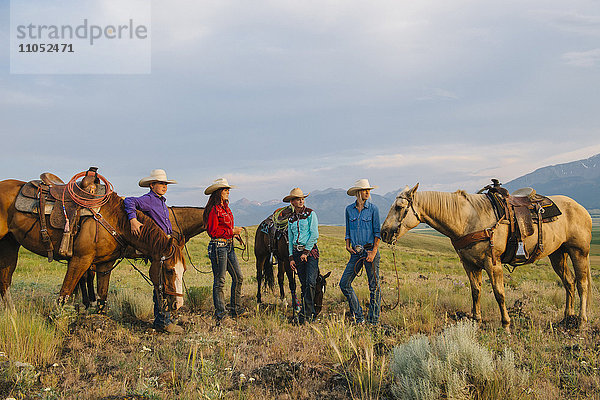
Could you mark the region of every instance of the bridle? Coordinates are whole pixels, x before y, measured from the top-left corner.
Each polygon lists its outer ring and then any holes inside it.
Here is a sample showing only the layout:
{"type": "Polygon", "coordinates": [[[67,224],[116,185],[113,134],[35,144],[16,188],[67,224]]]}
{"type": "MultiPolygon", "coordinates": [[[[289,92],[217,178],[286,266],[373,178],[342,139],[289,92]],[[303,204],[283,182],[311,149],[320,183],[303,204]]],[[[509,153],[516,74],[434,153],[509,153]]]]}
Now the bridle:
{"type": "MultiPolygon", "coordinates": [[[[406,197],[402,196],[402,197],[398,196],[396,200],[401,199],[405,200],[408,202],[408,206],[404,208],[403,207],[403,212],[401,216],[398,220],[398,227],[394,233],[394,236],[393,243],[395,243],[396,239],[395,240],[396,233],[402,223],[402,222],[406,217],[410,209],[415,217],[419,222],[419,223],[423,223],[423,222],[419,214],[416,210],[414,206],[414,202],[412,197],[406,197]]],[[[396,208],[399,206],[395,206],[396,208]]]]}
{"type": "Polygon", "coordinates": [[[159,289],[162,294],[163,290],[165,294],[179,297],[183,297],[185,295],[182,293],[172,292],[167,289],[164,283],[164,279],[166,271],[165,261],[166,261],[174,257],[175,253],[176,244],[172,243],[171,252],[167,255],[161,256],[160,261],[159,285],[159,289]]]}
{"type": "Polygon", "coordinates": [[[176,251],[175,249],[176,245],[174,242],[172,245],[172,251],[167,255],[161,256],[160,261],[159,281],[157,286],[154,283],[154,288],[157,299],[159,304],[161,304],[164,309],[168,309],[171,307],[164,298],[162,294],[178,297],[184,297],[184,294],[171,291],[167,289],[165,283],[165,279],[166,267],[165,262],[170,259],[174,257],[176,251]]]}

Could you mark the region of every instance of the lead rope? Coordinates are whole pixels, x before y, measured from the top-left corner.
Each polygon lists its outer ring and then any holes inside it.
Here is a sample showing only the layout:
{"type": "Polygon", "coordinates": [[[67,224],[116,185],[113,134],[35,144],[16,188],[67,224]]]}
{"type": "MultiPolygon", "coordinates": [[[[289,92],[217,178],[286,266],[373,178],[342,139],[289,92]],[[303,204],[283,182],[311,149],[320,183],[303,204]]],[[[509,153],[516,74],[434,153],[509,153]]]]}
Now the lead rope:
{"type": "MultiPolygon", "coordinates": [[[[392,246],[393,257],[393,261],[397,283],[397,297],[396,302],[393,306],[387,305],[382,293],[379,276],[377,276],[377,282],[376,297],[379,293],[379,295],[382,305],[389,307],[390,311],[394,310],[399,304],[400,300],[400,288],[399,277],[396,265],[395,246],[395,240],[392,246]]],[[[362,268],[366,261],[366,257],[360,257],[355,263],[353,268],[356,277],[362,276],[362,268]],[[359,268],[357,272],[357,265],[359,265],[359,268]]]]}
{"type": "Polygon", "coordinates": [[[244,233],[244,239],[240,238],[242,237],[237,237],[243,247],[238,247],[234,246],[235,249],[238,249],[242,251],[241,253],[241,257],[244,262],[248,262],[249,260],[249,248],[248,244],[249,236],[248,231],[246,227],[242,227],[242,229],[244,233]],[[246,253],[246,256],[244,256],[244,253],[246,253]]]}
{"type": "Polygon", "coordinates": [[[183,234],[177,219],[175,211],[172,207],[171,209],[175,223],[179,231],[179,233],[182,237],[184,241],[184,248],[186,252],[189,261],[193,268],[198,272],[202,274],[208,274],[212,273],[212,269],[211,271],[203,271],[198,268],[193,262],[187,246],[187,242],[185,237],[183,234]]]}
{"type": "MultiPolygon", "coordinates": [[[[396,240],[394,239],[391,246],[392,247],[393,261],[393,262],[395,273],[397,284],[397,294],[396,303],[389,309],[390,311],[395,309],[399,304],[400,300],[400,285],[398,272],[397,267],[396,257],[395,250],[396,240]]],[[[379,280],[378,282],[378,288],[379,286],[379,280]]]]}

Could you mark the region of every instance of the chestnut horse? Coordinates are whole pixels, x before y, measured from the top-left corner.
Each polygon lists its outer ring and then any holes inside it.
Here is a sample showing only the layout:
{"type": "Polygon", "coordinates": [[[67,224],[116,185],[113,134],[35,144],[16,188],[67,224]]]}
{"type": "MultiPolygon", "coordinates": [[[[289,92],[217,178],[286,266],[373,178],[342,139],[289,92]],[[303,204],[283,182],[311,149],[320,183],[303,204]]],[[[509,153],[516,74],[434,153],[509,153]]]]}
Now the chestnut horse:
{"type": "MultiPolygon", "coordinates": [[[[203,216],[204,208],[200,207],[187,207],[173,206],[169,208],[171,226],[175,236],[187,243],[188,240],[206,230],[204,223],[203,216]]],[[[90,268],[83,276],[80,280],[78,285],[81,291],[83,303],[87,309],[96,299],[93,283],[95,272],[98,272],[97,281],[99,312],[105,307],[106,303],[111,272],[114,268],[113,263],[107,264],[101,265],[103,266],[90,268]]],[[[125,253],[125,257],[133,259],[140,258],[140,254],[136,254],[134,249],[129,248],[125,253]]]]}
{"type": "MultiPolygon", "coordinates": [[[[183,245],[168,236],[148,217],[138,212],[137,218],[144,224],[139,237],[131,233],[128,219],[124,210],[123,201],[116,193],[112,193],[106,204],[101,207],[100,213],[125,243],[138,249],[151,257],[150,276],[156,288],[160,288],[159,296],[165,296],[170,309],[176,309],[181,303],[182,295],[182,279],[185,268],[185,261],[181,250],[183,245]]],[[[19,247],[22,246],[39,255],[45,256],[47,252],[41,239],[39,218],[37,214],[26,213],[16,210],[15,201],[20,190],[25,182],[11,179],[0,182],[0,296],[7,307],[14,308],[9,289],[17,262],[19,247]]],[[[81,276],[94,264],[101,269],[111,265],[121,254],[124,249],[107,229],[103,228],[92,217],[82,217],[80,221],[79,233],[74,239],[72,257],[68,259],[68,267],[58,298],[59,303],[64,303],[72,294],[81,276]]],[[[63,234],[62,230],[49,227],[48,232],[55,248],[59,247],[63,234]]]]}
{"type": "MultiPolygon", "coordinates": [[[[500,259],[506,248],[509,228],[508,224],[499,224],[491,204],[484,194],[469,194],[460,190],[454,193],[438,192],[416,192],[418,184],[411,189],[407,187],[398,194],[381,228],[382,239],[387,243],[392,243],[420,223],[425,223],[451,239],[455,240],[467,234],[495,227],[492,246],[489,240],[478,242],[457,251],[470,282],[472,295],[472,315],[479,323],[481,320],[480,298],[483,269],[487,272],[500,310],[502,325],[510,332],[510,318],[506,309],[502,266],[500,259]]],[[[562,213],[556,220],[542,224],[544,242],[541,254],[531,262],[548,256],[555,271],[562,280],[566,293],[566,300],[564,316],[566,322],[575,316],[574,306],[575,282],[580,298],[579,323],[586,323],[592,284],[589,258],[592,224],[592,220],[586,209],[567,196],[549,196],[562,213]],[[572,260],[575,278],[567,264],[567,255],[572,260]]],[[[524,240],[525,248],[533,249],[538,239],[537,228],[534,223],[535,233],[524,240]]]]}

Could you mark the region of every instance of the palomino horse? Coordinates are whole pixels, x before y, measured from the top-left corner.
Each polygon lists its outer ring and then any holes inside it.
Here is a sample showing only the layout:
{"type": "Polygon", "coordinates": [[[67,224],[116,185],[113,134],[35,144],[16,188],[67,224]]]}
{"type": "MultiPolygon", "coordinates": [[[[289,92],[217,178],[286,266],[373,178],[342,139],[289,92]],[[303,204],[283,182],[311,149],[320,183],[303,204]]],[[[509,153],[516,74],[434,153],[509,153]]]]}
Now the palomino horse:
{"type": "MultiPolygon", "coordinates": [[[[169,208],[171,225],[175,236],[187,243],[188,240],[206,230],[204,223],[203,216],[204,208],[200,207],[184,207],[174,206],[169,208]]],[[[114,269],[113,263],[91,268],[83,275],[78,284],[82,294],[82,300],[87,309],[92,302],[96,301],[96,297],[93,285],[94,271],[98,272],[97,281],[99,311],[103,310],[106,304],[111,271],[114,269]]],[[[125,253],[125,257],[133,259],[141,257],[139,253],[137,255],[134,249],[129,248],[125,253]]]]}
{"type": "MultiPolygon", "coordinates": [[[[399,193],[391,207],[381,229],[382,239],[387,243],[392,243],[420,223],[425,223],[453,240],[470,233],[496,227],[493,234],[493,247],[489,241],[482,241],[457,251],[470,282],[472,294],[472,315],[479,323],[481,319],[480,298],[482,278],[482,270],[485,269],[490,279],[495,297],[500,308],[502,324],[509,332],[510,319],[506,308],[502,266],[500,260],[506,248],[509,225],[499,224],[491,204],[484,194],[469,194],[460,190],[454,193],[438,192],[416,192],[418,184],[411,189],[407,187],[399,193]]],[[[580,298],[580,324],[587,321],[588,298],[591,294],[591,274],[589,262],[592,222],[589,213],[575,201],[565,196],[550,196],[562,213],[556,220],[542,224],[542,230],[544,239],[543,250],[533,261],[548,256],[555,271],[561,279],[566,290],[565,320],[571,319],[575,314],[573,302],[575,281],[580,298]],[[575,274],[574,279],[567,264],[567,255],[571,258],[575,274]]],[[[537,226],[534,226],[536,232],[527,238],[524,243],[526,248],[533,248],[537,240],[537,226]]]]}
{"type": "MultiPolygon", "coordinates": [[[[114,235],[90,217],[81,218],[79,232],[73,243],[73,255],[68,260],[68,268],[59,295],[59,303],[66,301],[73,292],[77,283],[83,274],[94,264],[101,269],[111,265],[122,253],[124,244],[130,245],[151,256],[150,276],[160,297],[165,296],[168,307],[175,310],[181,303],[182,295],[182,279],[185,268],[185,262],[181,250],[182,246],[173,239],[167,237],[164,233],[152,220],[141,213],[137,216],[143,226],[140,236],[136,236],[131,233],[128,219],[124,210],[123,201],[116,193],[112,193],[100,210],[106,224],[116,231],[114,235]]],[[[24,182],[12,179],[0,181],[0,295],[7,307],[13,308],[9,289],[17,262],[19,246],[22,246],[39,255],[47,255],[46,248],[42,242],[38,215],[16,211],[15,200],[24,182]]],[[[55,249],[60,245],[63,231],[49,227],[48,232],[55,249]]]]}
{"type": "Polygon", "coordinates": [[[292,300],[292,306],[295,313],[299,304],[296,295],[296,283],[294,273],[290,266],[288,245],[287,240],[287,229],[280,235],[276,234],[272,241],[270,235],[262,231],[261,227],[268,219],[260,224],[256,231],[254,252],[256,260],[257,282],[258,287],[257,294],[257,302],[261,304],[261,288],[263,277],[265,281],[265,285],[272,289],[274,285],[274,274],[271,256],[272,255],[277,259],[278,269],[278,283],[280,291],[280,299],[285,299],[284,288],[284,278],[287,274],[292,300]]]}

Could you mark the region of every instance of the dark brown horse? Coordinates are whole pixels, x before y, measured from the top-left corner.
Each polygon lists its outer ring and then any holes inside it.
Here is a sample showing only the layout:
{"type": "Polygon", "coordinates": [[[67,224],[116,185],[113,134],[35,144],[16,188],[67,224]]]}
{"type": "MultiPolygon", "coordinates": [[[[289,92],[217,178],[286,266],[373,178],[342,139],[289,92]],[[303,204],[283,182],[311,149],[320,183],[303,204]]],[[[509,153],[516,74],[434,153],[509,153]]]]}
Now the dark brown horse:
{"type": "Polygon", "coordinates": [[[331,275],[331,271],[323,275],[319,274],[316,282],[314,299],[315,315],[316,316],[321,312],[323,304],[323,298],[326,291],[327,284],[326,279],[331,275]]]}
{"type": "Polygon", "coordinates": [[[287,238],[287,228],[278,231],[274,228],[269,229],[267,225],[272,225],[273,214],[261,223],[257,229],[255,237],[255,244],[254,251],[256,260],[257,280],[258,289],[257,292],[257,302],[262,303],[261,293],[263,276],[265,282],[265,286],[273,290],[274,284],[274,273],[272,260],[276,258],[278,267],[278,283],[280,291],[280,299],[285,299],[284,286],[284,278],[287,274],[292,300],[292,306],[295,313],[299,308],[299,304],[296,294],[296,283],[294,273],[290,266],[288,245],[287,238]],[[264,233],[265,229],[270,233],[264,233]]]}
{"type": "MultiPolygon", "coordinates": [[[[162,289],[159,294],[165,296],[170,309],[177,309],[177,299],[182,296],[182,277],[185,270],[185,262],[181,251],[183,243],[179,244],[176,240],[167,237],[164,233],[152,220],[141,213],[137,216],[143,226],[140,236],[136,236],[131,233],[128,219],[124,210],[123,201],[116,193],[112,193],[106,204],[101,207],[100,213],[126,244],[134,247],[151,256],[150,276],[155,286],[162,289]]],[[[47,252],[41,238],[39,215],[18,211],[15,207],[15,201],[20,190],[26,182],[11,180],[0,181],[0,294],[6,307],[14,308],[9,289],[17,262],[19,248],[22,246],[37,254],[46,256],[47,252]]],[[[81,217],[79,231],[73,242],[73,254],[68,260],[68,267],[58,298],[59,303],[66,301],[72,294],[78,281],[93,263],[99,271],[113,264],[120,256],[124,249],[107,229],[103,228],[92,217],[81,217]]],[[[55,249],[59,247],[63,234],[62,230],[48,227],[48,233],[55,249]]]]}
{"type": "MultiPolygon", "coordinates": [[[[203,218],[204,207],[182,207],[174,206],[169,208],[170,214],[170,220],[175,237],[187,243],[188,240],[206,230],[203,218]]],[[[93,283],[95,272],[98,272],[97,278],[98,296],[98,306],[100,311],[104,309],[106,303],[111,272],[115,268],[114,263],[108,265],[104,265],[101,270],[94,266],[87,271],[80,280],[78,285],[82,295],[82,301],[87,309],[96,299],[93,283]]],[[[144,257],[130,248],[125,252],[124,256],[131,259],[135,259],[144,257]]]]}

